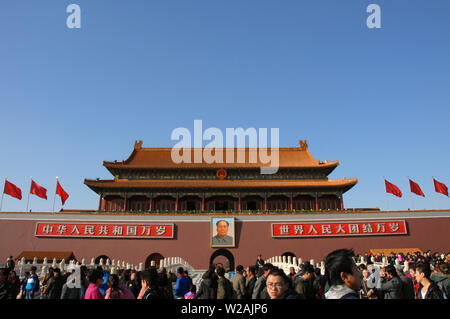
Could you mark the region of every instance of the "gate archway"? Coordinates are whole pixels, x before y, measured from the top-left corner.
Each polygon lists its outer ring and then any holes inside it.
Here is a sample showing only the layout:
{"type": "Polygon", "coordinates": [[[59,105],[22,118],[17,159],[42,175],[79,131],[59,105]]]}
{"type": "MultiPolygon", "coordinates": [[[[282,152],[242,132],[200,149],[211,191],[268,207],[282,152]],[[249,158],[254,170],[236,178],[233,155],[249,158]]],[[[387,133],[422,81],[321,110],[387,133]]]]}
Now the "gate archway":
{"type": "Polygon", "coordinates": [[[164,259],[164,257],[159,253],[153,253],[147,257],[145,263],[145,269],[151,268],[150,267],[153,260],[155,263],[156,268],[159,269],[160,265],[160,260],[164,259]]]}
{"type": "MultiPolygon", "coordinates": [[[[222,256],[228,261],[229,271],[234,271],[235,267],[235,262],[233,254],[228,250],[226,249],[221,248],[214,251],[210,258],[210,266],[213,265],[216,258],[222,256]]],[[[223,266],[226,268],[226,265],[223,266]]]]}

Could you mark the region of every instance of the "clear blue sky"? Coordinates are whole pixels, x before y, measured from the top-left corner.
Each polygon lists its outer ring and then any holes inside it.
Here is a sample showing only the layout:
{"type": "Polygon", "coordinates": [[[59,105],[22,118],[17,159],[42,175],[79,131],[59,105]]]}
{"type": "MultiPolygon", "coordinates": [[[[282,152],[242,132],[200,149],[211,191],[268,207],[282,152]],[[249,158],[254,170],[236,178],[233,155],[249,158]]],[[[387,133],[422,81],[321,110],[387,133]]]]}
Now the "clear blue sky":
{"type": "Polygon", "coordinates": [[[307,139],[311,153],[319,160],[340,160],[340,165],[329,178],[358,177],[359,183],[343,196],[346,207],[387,207],[383,176],[400,187],[405,196],[400,200],[389,194],[389,209],[406,209],[412,206],[407,175],[421,186],[427,198],[413,197],[415,209],[450,208],[448,197],[434,193],[432,176],[450,186],[449,158],[450,78],[450,0],[294,1],[241,0],[137,1],[31,1],[18,0],[0,2],[0,106],[1,110],[0,175],[21,187],[24,194],[22,202],[5,195],[3,210],[25,210],[30,177],[48,189],[49,201],[32,196],[30,206],[35,211],[51,211],[57,175],[70,196],[66,209],[96,209],[99,197],[82,183],[85,178],[112,178],[102,164],[102,160],[124,160],[131,154],[134,141],[142,139],[145,147],[173,146],[170,135],[176,127],[193,128],[193,119],[202,119],[205,127],[280,128],[280,145],[289,147],[298,146],[298,139],[307,139]],[[82,29],[68,29],[66,7],[73,2],[81,6],[82,29]],[[371,2],[381,6],[381,29],[368,29],[366,8],[371,2]]]}

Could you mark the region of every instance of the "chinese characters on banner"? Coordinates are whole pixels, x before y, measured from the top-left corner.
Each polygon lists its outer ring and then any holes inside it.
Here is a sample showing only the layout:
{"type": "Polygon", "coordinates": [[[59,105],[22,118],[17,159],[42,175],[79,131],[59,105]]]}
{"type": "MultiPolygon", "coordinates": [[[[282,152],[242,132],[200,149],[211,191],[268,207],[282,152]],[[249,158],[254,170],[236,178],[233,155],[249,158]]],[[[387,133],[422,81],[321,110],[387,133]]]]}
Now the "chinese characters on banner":
{"type": "Polygon", "coordinates": [[[297,237],[301,238],[314,237],[354,236],[383,235],[407,234],[406,222],[403,220],[394,220],[396,221],[354,222],[330,223],[272,223],[272,237],[297,237]]]}
{"type": "Polygon", "coordinates": [[[35,236],[40,237],[59,237],[102,238],[174,238],[174,224],[149,224],[145,225],[135,224],[77,224],[55,223],[37,223],[36,226],[35,236]]]}

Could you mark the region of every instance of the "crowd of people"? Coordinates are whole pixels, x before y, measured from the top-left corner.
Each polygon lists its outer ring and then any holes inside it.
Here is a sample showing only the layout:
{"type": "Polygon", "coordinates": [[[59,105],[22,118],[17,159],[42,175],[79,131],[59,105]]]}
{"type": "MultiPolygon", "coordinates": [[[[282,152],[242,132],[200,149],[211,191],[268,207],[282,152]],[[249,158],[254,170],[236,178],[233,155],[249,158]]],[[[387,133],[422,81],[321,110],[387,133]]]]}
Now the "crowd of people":
{"type": "Polygon", "coordinates": [[[82,265],[79,273],[62,273],[59,268],[50,268],[43,280],[39,279],[34,266],[21,280],[14,270],[14,262],[11,257],[4,268],[0,269],[0,299],[166,299],[447,299],[450,292],[450,280],[449,269],[450,255],[426,253],[402,254],[390,254],[387,265],[379,269],[373,265],[383,260],[383,254],[358,256],[350,249],[339,249],[328,254],[324,260],[325,274],[321,275],[321,270],[308,262],[301,264],[298,272],[291,266],[289,274],[269,263],[265,263],[260,254],[254,264],[245,268],[241,265],[237,266],[230,280],[223,264],[214,264],[204,273],[197,288],[185,268],[179,267],[176,274],[163,268],[159,270],[153,266],[141,272],[133,270],[123,270],[116,274],[111,274],[100,266],[90,270],[82,265]]]}

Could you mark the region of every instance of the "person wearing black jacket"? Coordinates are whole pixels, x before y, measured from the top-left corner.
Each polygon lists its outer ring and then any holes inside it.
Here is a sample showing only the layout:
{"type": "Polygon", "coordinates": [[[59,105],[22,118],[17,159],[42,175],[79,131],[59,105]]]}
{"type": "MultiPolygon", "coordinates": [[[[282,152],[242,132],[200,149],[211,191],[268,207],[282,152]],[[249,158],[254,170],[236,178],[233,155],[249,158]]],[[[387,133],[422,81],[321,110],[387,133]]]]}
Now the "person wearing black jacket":
{"type": "Polygon", "coordinates": [[[47,291],[48,299],[61,299],[63,285],[65,284],[66,280],[62,275],[61,277],[61,272],[59,268],[55,268],[53,273],[53,277],[49,279],[47,287],[47,291]]]}
{"type": "Polygon", "coordinates": [[[403,293],[402,282],[400,279],[394,266],[389,265],[385,267],[385,271],[380,272],[380,276],[382,279],[381,283],[381,287],[377,289],[371,289],[366,296],[371,297],[376,292],[380,298],[385,299],[403,299],[403,293]]]}
{"type": "Polygon", "coordinates": [[[402,282],[402,293],[403,299],[414,299],[415,297],[414,285],[412,280],[404,275],[403,268],[403,266],[399,265],[395,266],[397,273],[399,277],[402,282]]]}
{"type": "Polygon", "coordinates": [[[254,265],[248,267],[248,272],[247,270],[248,276],[248,280],[246,283],[245,294],[244,298],[247,299],[251,299],[256,282],[257,279],[256,274],[256,270],[257,272],[256,266],[252,266],[254,265]]]}
{"type": "Polygon", "coordinates": [[[415,275],[416,279],[420,284],[418,291],[418,299],[444,299],[441,291],[437,285],[430,279],[431,273],[431,269],[429,263],[418,263],[416,266],[416,271],[415,275]]]}

